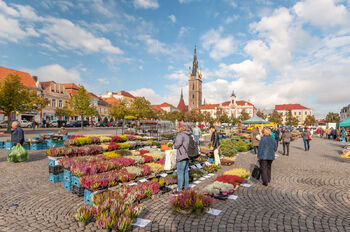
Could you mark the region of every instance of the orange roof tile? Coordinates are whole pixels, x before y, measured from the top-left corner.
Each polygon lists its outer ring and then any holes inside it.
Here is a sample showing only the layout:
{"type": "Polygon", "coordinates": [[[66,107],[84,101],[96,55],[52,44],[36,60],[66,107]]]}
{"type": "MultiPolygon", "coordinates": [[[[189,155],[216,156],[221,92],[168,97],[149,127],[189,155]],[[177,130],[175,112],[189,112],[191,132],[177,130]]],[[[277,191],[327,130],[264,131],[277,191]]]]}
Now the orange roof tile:
{"type": "Polygon", "coordinates": [[[106,102],[111,105],[116,104],[120,104],[120,101],[115,98],[111,96],[112,97],[104,98],[100,98],[106,102]]]}
{"type": "Polygon", "coordinates": [[[65,83],[63,84],[66,90],[67,89],[74,89],[78,90],[79,88],[76,84],[72,83],[65,83]]]}
{"type": "Polygon", "coordinates": [[[120,95],[126,97],[133,98],[137,98],[131,94],[130,93],[123,90],[115,93],[112,94],[120,95]]]}
{"type": "Polygon", "coordinates": [[[166,112],[158,105],[151,105],[151,109],[152,107],[153,109],[158,111],[162,113],[166,112]]]}
{"type": "Polygon", "coordinates": [[[47,81],[45,82],[40,82],[40,85],[43,90],[48,89],[46,88],[50,87],[51,84],[56,82],[52,81],[47,81]]]}
{"type": "Polygon", "coordinates": [[[201,110],[214,109],[220,106],[219,104],[205,104],[207,105],[203,105],[200,107],[198,108],[201,110]]]}
{"type": "Polygon", "coordinates": [[[281,105],[275,105],[275,110],[299,110],[310,109],[299,104],[283,104],[281,105]]]}
{"type": "Polygon", "coordinates": [[[177,109],[182,112],[183,111],[188,111],[188,106],[186,106],[183,98],[180,98],[180,100],[178,104],[177,109]]]}
{"type": "Polygon", "coordinates": [[[28,73],[11,69],[10,69],[3,67],[0,66],[0,80],[1,80],[10,74],[18,75],[20,78],[21,83],[25,86],[29,88],[37,88],[36,84],[36,80],[28,73]]]}

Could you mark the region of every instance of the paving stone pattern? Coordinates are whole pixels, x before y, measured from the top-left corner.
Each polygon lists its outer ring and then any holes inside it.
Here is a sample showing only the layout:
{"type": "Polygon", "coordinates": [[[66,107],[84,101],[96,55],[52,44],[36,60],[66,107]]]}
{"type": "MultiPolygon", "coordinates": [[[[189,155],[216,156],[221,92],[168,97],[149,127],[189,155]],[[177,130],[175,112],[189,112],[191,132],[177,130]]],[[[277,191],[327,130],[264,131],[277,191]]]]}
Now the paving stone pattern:
{"type": "MultiPolygon", "coordinates": [[[[207,214],[201,216],[189,215],[173,215],[170,209],[169,200],[172,194],[157,195],[152,199],[144,203],[144,209],[140,217],[153,221],[144,228],[134,227],[130,228],[131,231],[350,231],[350,163],[341,159],[339,154],[344,144],[333,141],[316,138],[311,142],[311,151],[307,152],[303,150],[302,139],[291,143],[291,155],[287,157],[281,155],[273,162],[272,181],[268,187],[251,181],[252,186],[248,188],[240,187],[234,194],[238,196],[237,200],[216,201],[215,209],[223,210],[218,216],[207,214]]],[[[98,231],[94,222],[80,229],[72,216],[75,208],[84,203],[83,198],[79,198],[63,188],[63,183],[54,184],[48,183],[48,161],[43,151],[30,151],[30,161],[23,163],[7,163],[6,158],[7,152],[1,150],[0,158],[0,231],[98,231]],[[17,203],[19,206],[10,206],[17,203]]],[[[196,186],[197,190],[213,181],[217,175],[232,167],[248,168],[256,162],[256,157],[250,152],[244,154],[240,154],[234,166],[226,167],[211,178],[196,186]]]]}

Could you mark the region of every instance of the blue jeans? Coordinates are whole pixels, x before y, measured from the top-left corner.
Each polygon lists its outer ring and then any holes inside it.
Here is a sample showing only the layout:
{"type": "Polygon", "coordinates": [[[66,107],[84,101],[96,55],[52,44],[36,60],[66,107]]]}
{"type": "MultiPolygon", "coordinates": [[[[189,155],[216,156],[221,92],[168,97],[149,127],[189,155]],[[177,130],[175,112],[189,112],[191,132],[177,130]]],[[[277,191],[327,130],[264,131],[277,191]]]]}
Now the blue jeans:
{"type": "Polygon", "coordinates": [[[200,145],[199,137],[200,138],[199,136],[194,136],[194,139],[198,146],[199,145],[200,145]]]}
{"type": "Polygon", "coordinates": [[[305,151],[311,150],[310,149],[310,140],[306,139],[302,140],[304,141],[304,145],[305,151]]]}
{"type": "Polygon", "coordinates": [[[189,188],[189,160],[183,160],[178,162],[177,163],[177,169],[178,187],[178,191],[182,191],[184,186],[184,190],[185,189],[189,188]]]}

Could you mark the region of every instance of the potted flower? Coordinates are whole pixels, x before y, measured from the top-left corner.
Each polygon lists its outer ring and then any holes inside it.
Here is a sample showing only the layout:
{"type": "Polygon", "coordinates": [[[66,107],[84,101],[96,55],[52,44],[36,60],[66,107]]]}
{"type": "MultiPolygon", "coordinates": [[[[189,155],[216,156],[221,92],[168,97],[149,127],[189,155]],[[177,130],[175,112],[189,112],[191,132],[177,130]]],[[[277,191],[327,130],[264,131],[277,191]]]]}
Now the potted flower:
{"type": "Polygon", "coordinates": [[[74,215],[80,227],[84,226],[92,219],[93,215],[93,210],[92,206],[81,206],[76,210],[74,215]]]}

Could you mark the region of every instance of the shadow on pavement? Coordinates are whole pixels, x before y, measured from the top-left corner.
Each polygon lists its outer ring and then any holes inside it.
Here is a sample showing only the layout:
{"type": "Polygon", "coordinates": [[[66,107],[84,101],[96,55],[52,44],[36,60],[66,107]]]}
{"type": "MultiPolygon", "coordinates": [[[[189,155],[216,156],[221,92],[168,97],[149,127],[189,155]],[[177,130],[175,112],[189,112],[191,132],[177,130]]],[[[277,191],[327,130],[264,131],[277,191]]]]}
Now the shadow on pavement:
{"type": "Polygon", "coordinates": [[[326,154],[322,156],[332,160],[343,163],[350,163],[350,159],[343,158],[335,156],[327,155],[326,154]]]}

